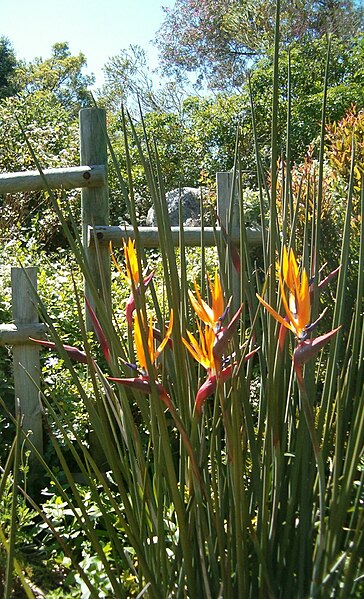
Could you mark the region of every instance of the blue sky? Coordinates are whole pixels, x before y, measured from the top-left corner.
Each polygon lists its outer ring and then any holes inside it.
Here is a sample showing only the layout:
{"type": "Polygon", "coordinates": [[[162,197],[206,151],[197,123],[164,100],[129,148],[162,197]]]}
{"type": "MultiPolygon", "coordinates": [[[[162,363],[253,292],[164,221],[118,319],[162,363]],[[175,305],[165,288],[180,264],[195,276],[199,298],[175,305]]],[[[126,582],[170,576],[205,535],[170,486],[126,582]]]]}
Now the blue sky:
{"type": "Polygon", "coordinates": [[[97,86],[101,86],[103,81],[102,68],[109,58],[131,44],[139,44],[145,48],[151,61],[151,66],[155,67],[157,63],[157,53],[151,42],[164,17],[162,6],[169,7],[174,5],[174,0],[92,0],[0,0],[0,34],[9,38],[16,52],[17,58],[29,61],[39,56],[46,58],[50,56],[52,44],[67,41],[73,54],[84,53],[87,59],[88,67],[86,73],[95,73],[97,86]]]}

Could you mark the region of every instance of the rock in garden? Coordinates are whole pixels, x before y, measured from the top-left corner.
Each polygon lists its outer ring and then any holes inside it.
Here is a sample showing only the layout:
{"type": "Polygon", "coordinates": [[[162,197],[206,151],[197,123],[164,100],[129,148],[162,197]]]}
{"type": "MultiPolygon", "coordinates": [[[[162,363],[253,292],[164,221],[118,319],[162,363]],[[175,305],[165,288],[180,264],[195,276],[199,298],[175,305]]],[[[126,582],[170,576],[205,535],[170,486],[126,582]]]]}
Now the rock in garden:
{"type": "MultiPolygon", "coordinates": [[[[184,188],[172,190],[166,193],[166,199],[169,217],[171,226],[179,226],[179,200],[181,195],[181,202],[183,214],[182,219],[183,224],[187,226],[200,226],[200,206],[201,188],[183,187],[184,188]]],[[[148,212],[146,222],[147,226],[157,226],[156,217],[154,207],[151,207],[148,212]]]]}

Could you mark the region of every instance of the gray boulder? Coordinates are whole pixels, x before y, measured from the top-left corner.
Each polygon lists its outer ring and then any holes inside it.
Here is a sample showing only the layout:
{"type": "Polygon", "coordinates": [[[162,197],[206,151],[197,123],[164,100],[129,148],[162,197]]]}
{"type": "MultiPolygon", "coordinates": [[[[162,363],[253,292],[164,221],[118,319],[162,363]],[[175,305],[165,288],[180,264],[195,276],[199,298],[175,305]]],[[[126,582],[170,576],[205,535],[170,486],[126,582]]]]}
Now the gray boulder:
{"type": "MultiPolygon", "coordinates": [[[[200,226],[200,203],[201,189],[199,188],[186,187],[172,190],[166,193],[166,199],[169,217],[171,226],[179,226],[179,199],[181,195],[181,200],[183,215],[183,224],[186,226],[200,226]]],[[[148,212],[146,222],[147,226],[155,226],[157,225],[154,207],[151,207],[148,212]]]]}

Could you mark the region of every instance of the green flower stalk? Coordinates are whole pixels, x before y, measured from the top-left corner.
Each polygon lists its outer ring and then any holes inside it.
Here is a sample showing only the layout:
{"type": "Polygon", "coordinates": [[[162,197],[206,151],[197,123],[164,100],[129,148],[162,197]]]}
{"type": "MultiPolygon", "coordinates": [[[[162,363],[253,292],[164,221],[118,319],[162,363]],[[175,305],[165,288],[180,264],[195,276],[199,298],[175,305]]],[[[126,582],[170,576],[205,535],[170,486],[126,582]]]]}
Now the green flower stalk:
{"type": "Polygon", "coordinates": [[[316,338],[308,338],[309,334],[323,316],[324,311],[314,323],[310,323],[311,303],[311,293],[309,280],[305,268],[300,274],[297,261],[292,248],[289,253],[284,246],[282,267],[279,271],[279,282],[283,305],[285,312],[285,317],[282,316],[267,303],[262,297],[257,294],[258,299],[268,311],[281,325],[279,340],[280,349],[282,349],[284,339],[283,330],[291,330],[295,335],[297,343],[293,353],[293,365],[300,391],[303,410],[313,449],[318,473],[320,512],[320,530],[316,557],[314,567],[313,581],[314,581],[323,556],[325,539],[325,532],[326,528],[324,516],[325,512],[325,472],[319,437],[316,430],[313,409],[306,389],[303,371],[303,365],[313,358],[337,333],[341,327],[336,328],[327,333],[316,338]],[[288,289],[288,297],[285,293],[288,289]]]}

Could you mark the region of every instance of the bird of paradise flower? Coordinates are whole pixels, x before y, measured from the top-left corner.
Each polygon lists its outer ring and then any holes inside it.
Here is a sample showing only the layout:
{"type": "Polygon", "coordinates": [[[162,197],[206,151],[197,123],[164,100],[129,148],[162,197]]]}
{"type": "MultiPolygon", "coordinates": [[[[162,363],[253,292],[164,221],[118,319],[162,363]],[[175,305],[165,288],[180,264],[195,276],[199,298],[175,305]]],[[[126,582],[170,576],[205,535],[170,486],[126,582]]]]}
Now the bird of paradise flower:
{"type": "MultiPolygon", "coordinates": [[[[193,358],[207,370],[207,378],[198,390],[195,399],[195,409],[197,416],[201,414],[202,408],[207,398],[215,392],[219,381],[224,383],[232,376],[235,363],[229,358],[224,355],[233,336],[238,326],[240,316],[243,306],[241,305],[229,323],[224,327],[223,322],[229,309],[230,302],[225,306],[221,281],[217,271],[215,271],[214,282],[208,277],[211,294],[211,307],[202,298],[195,282],[195,296],[189,291],[190,300],[197,317],[201,319],[205,325],[204,329],[197,321],[197,327],[199,335],[199,341],[197,341],[193,334],[187,331],[188,340],[182,338],[183,343],[193,358]]],[[[245,361],[255,354],[259,348],[254,350],[245,356],[245,361]]]]}
{"type": "MultiPolygon", "coordinates": [[[[273,308],[257,293],[257,298],[268,311],[282,326],[294,333],[298,343],[293,353],[294,368],[299,382],[303,386],[303,365],[318,353],[338,331],[340,327],[316,338],[308,338],[309,333],[313,330],[326,312],[325,309],[313,323],[310,319],[311,311],[311,285],[305,268],[299,269],[298,263],[292,248],[288,251],[284,245],[282,263],[279,272],[279,283],[285,316],[281,315],[273,308]]],[[[338,270],[337,268],[325,281],[329,280],[338,270]]]]}
{"type": "MultiPolygon", "coordinates": [[[[285,317],[281,315],[260,296],[256,294],[260,302],[281,325],[281,329],[290,330],[294,333],[297,342],[293,354],[293,365],[300,391],[302,407],[310,436],[318,472],[319,490],[319,503],[320,525],[316,567],[320,562],[323,554],[326,523],[325,522],[325,468],[321,449],[319,436],[316,430],[314,412],[306,388],[303,370],[303,366],[317,354],[337,333],[341,327],[340,326],[316,338],[310,338],[309,335],[325,312],[321,314],[315,322],[311,323],[311,299],[312,289],[305,269],[301,268],[301,273],[294,253],[291,247],[289,254],[284,246],[282,264],[279,273],[279,281],[285,317]]],[[[326,278],[326,282],[336,273],[337,269],[326,278]]]]}
{"type": "Polygon", "coordinates": [[[153,276],[153,271],[147,275],[141,277],[139,271],[139,266],[137,256],[135,249],[135,241],[128,237],[128,242],[123,241],[124,255],[125,259],[126,273],[121,269],[115,257],[112,247],[112,243],[110,241],[110,252],[113,263],[124,280],[128,285],[131,291],[131,292],[126,304],[126,319],[130,328],[132,328],[133,316],[135,308],[135,302],[134,293],[140,293],[140,285],[143,284],[145,290],[147,288],[153,276]]]}
{"type": "Polygon", "coordinates": [[[134,341],[139,368],[135,365],[130,365],[138,371],[138,376],[129,378],[108,377],[108,380],[113,381],[119,384],[133,388],[147,394],[152,394],[151,376],[159,395],[167,407],[171,408],[171,400],[169,395],[164,387],[158,380],[155,365],[158,358],[168,343],[172,334],[173,324],[173,310],[171,310],[169,324],[163,339],[159,345],[155,348],[155,334],[153,326],[153,319],[150,315],[148,326],[144,321],[143,315],[139,310],[134,320],[134,341]],[[148,354],[148,358],[145,349],[145,344],[143,340],[144,335],[148,354]],[[148,362],[150,366],[148,370],[148,362]]]}
{"type": "Polygon", "coordinates": [[[221,327],[225,315],[228,308],[225,311],[224,304],[224,297],[220,278],[216,269],[215,272],[214,281],[212,281],[209,275],[207,275],[211,296],[211,300],[212,306],[210,307],[201,297],[196,281],[194,283],[195,297],[191,290],[187,290],[191,304],[197,316],[207,325],[211,327],[214,331],[218,331],[221,327]]]}

